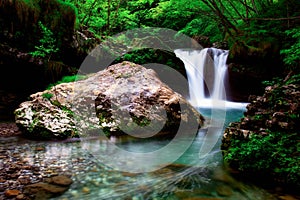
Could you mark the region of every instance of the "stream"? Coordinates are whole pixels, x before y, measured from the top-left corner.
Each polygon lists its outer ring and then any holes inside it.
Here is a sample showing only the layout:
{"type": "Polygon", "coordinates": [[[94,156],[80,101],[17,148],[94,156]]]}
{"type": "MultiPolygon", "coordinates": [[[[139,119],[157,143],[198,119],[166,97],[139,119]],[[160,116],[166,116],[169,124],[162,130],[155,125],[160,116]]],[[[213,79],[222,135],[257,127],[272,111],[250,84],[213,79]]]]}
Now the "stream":
{"type": "MultiPolygon", "coordinates": [[[[206,119],[206,124],[194,135],[185,134],[171,138],[151,137],[146,138],[114,137],[97,136],[90,138],[82,138],[77,140],[55,141],[34,141],[25,139],[21,137],[2,137],[0,143],[0,166],[7,166],[5,162],[24,162],[30,166],[36,166],[40,171],[31,172],[23,170],[23,177],[31,177],[31,182],[37,182],[45,178],[60,175],[68,175],[73,181],[73,185],[62,195],[51,199],[54,200],[100,200],[110,199],[115,200],[274,200],[278,199],[287,200],[294,200],[291,196],[277,192],[267,190],[244,181],[237,180],[227,172],[224,166],[220,147],[224,129],[232,122],[239,121],[246,109],[246,103],[237,103],[226,101],[226,59],[229,52],[212,48],[200,51],[194,50],[175,50],[176,55],[185,62],[189,84],[190,96],[189,100],[206,119]],[[209,56],[213,56],[214,63],[209,60],[209,56]],[[167,149],[158,155],[160,149],[167,149]],[[148,159],[147,152],[152,155],[148,159]],[[168,159],[175,156],[176,160],[168,159]]],[[[0,199],[4,191],[0,180],[0,199]]]]}
{"type": "MultiPolygon", "coordinates": [[[[206,128],[200,130],[189,147],[182,156],[173,163],[164,163],[163,157],[157,158],[163,167],[151,172],[135,173],[115,170],[105,164],[104,160],[108,159],[112,162],[121,162],[117,157],[110,157],[109,151],[111,145],[116,145],[120,148],[133,152],[141,152],[154,151],[168,144],[172,139],[161,139],[156,138],[140,140],[133,140],[125,137],[121,138],[112,138],[110,142],[100,137],[82,141],[49,142],[28,140],[20,137],[13,137],[1,138],[0,146],[0,150],[10,150],[11,153],[18,153],[28,163],[39,167],[44,170],[42,177],[49,177],[56,174],[65,174],[71,176],[73,183],[68,191],[59,197],[51,198],[54,200],[68,200],[66,199],[79,200],[85,199],[94,200],[104,199],[125,200],[142,200],[147,199],[168,200],[203,200],[210,199],[255,200],[278,199],[278,196],[256,186],[238,181],[228,174],[223,168],[222,154],[220,148],[222,133],[221,131],[217,143],[203,161],[199,162],[199,149],[203,143],[203,139],[206,133],[206,128]],[[106,154],[98,157],[84,147],[88,143],[91,145],[99,145],[106,154]],[[37,148],[43,149],[38,151],[37,148]]],[[[238,108],[226,108],[225,128],[230,122],[239,120],[243,115],[245,107],[238,108]]],[[[212,110],[207,108],[201,108],[200,111],[206,118],[210,117],[212,110]]],[[[184,135],[174,147],[180,149],[181,141],[187,139],[184,135]]],[[[125,165],[133,161],[128,158],[125,163],[120,163],[120,166],[125,165]]]]}

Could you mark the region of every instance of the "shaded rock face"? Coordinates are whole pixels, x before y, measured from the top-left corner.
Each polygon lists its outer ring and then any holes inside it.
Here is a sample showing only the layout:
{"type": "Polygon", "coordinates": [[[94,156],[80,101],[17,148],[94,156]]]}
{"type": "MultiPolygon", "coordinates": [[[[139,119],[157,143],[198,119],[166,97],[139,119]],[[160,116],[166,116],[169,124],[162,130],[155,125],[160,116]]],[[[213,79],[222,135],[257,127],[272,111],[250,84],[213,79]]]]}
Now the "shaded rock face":
{"type": "MultiPolygon", "coordinates": [[[[198,43],[194,45],[196,46],[194,47],[199,48],[199,44],[202,46],[200,47],[206,48],[211,47],[211,45],[210,38],[206,36],[200,35],[196,35],[191,38],[193,39],[198,43]]],[[[194,42],[193,40],[192,43],[194,42]]]]}
{"type": "Polygon", "coordinates": [[[75,73],[74,67],[78,68],[89,52],[101,41],[83,27],[75,31],[76,17],[76,8],[68,3],[56,0],[47,1],[31,0],[30,1],[24,0],[13,1],[9,0],[4,0],[0,2],[0,64],[1,71],[0,78],[0,107],[0,120],[13,120],[13,112],[21,102],[25,100],[31,94],[41,90],[51,83],[58,81],[64,76],[75,73]],[[40,41],[45,35],[37,23],[42,22],[53,34],[52,38],[56,39],[55,46],[60,51],[51,55],[51,60],[48,62],[48,56],[41,58],[33,57],[29,52],[35,51],[35,47],[40,46],[40,41]]]}
{"type": "Polygon", "coordinates": [[[299,125],[300,121],[300,86],[299,77],[295,76],[291,78],[287,78],[281,83],[271,86],[265,87],[265,92],[263,96],[257,96],[253,95],[249,97],[250,104],[248,106],[243,118],[238,122],[231,123],[224,133],[221,147],[225,159],[231,168],[241,171],[248,175],[258,177],[254,175],[262,174],[269,178],[274,179],[275,181],[292,183],[294,186],[299,187],[299,173],[294,174],[296,169],[299,169],[299,149],[297,150],[298,142],[300,138],[300,129],[299,125]]]}
{"type": "Polygon", "coordinates": [[[232,97],[232,101],[247,101],[249,94],[262,95],[264,91],[263,90],[263,85],[261,84],[263,80],[268,80],[276,76],[280,76],[283,71],[282,64],[280,60],[279,47],[273,43],[267,41],[263,42],[246,44],[245,42],[237,42],[231,46],[227,63],[228,63],[229,83],[231,87],[232,97]]]}
{"type": "Polygon", "coordinates": [[[240,64],[234,63],[230,63],[228,66],[228,80],[230,87],[230,91],[228,94],[228,98],[232,100],[232,101],[243,102],[247,102],[248,100],[249,94],[262,95],[264,91],[264,89],[262,85],[262,81],[267,79],[267,78],[260,76],[263,74],[254,74],[249,66],[244,66],[240,64]]]}
{"type": "MultiPolygon", "coordinates": [[[[0,43],[0,65],[1,69],[0,80],[0,119],[9,120],[13,120],[13,112],[21,102],[25,100],[31,94],[41,90],[51,83],[55,82],[61,79],[64,75],[71,74],[75,71],[73,68],[61,62],[53,61],[46,62],[42,59],[32,57],[29,53],[13,47],[9,45],[5,45],[0,43]]],[[[78,58],[80,53],[80,59],[72,59],[74,66],[79,66],[82,61],[87,54],[80,51],[78,46],[81,45],[85,47],[82,43],[74,44],[74,50],[70,49],[69,55],[73,52],[73,54],[69,56],[78,58]]]]}
{"type": "Polygon", "coordinates": [[[56,86],[49,90],[37,93],[30,96],[31,100],[21,104],[19,108],[15,111],[16,123],[26,135],[36,138],[55,138],[78,137],[92,131],[96,131],[100,129],[107,135],[122,135],[127,133],[136,134],[144,134],[145,137],[158,133],[176,134],[178,127],[183,124],[187,125],[191,124],[202,125],[204,118],[180,95],[171,90],[168,86],[161,82],[154,71],[129,62],[123,62],[109,67],[90,76],[84,80],[78,81],[74,83],[64,83],[56,86]]]}
{"type": "Polygon", "coordinates": [[[231,123],[229,127],[225,130],[222,147],[227,150],[230,145],[231,139],[235,136],[242,139],[247,138],[252,134],[257,134],[264,135],[268,134],[267,131],[278,131],[299,132],[300,128],[296,125],[300,122],[298,116],[300,112],[300,96],[299,85],[291,84],[280,86],[277,85],[266,87],[265,92],[263,96],[256,96],[252,95],[248,98],[251,102],[247,107],[247,111],[245,112],[243,117],[240,122],[231,123]]]}

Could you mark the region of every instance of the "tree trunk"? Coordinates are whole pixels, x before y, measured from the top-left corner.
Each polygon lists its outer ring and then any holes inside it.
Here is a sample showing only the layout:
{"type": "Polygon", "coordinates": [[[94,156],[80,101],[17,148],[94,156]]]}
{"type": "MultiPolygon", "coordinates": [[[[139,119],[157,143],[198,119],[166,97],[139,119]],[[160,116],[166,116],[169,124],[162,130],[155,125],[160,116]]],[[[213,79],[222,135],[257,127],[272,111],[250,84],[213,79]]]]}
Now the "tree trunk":
{"type": "Polygon", "coordinates": [[[231,36],[233,36],[231,32],[229,29],[233,29],[232,30],[237,33],[238,31],[238,30],[229,20],[220,9],[217,4],[214,0],[202,0],[202,2],[206,4],[219,18],[221,22],[223,25],[223,27],[230,28],[228,29],[227,33],[231,36]]]}
{"type": "Polygon", "coordinates": [[[110,30],[110,19],[111,9],[110,8],[111,4],[111,0],[108,0],[107,16],[107,34],[109,34],[110,30]]]}

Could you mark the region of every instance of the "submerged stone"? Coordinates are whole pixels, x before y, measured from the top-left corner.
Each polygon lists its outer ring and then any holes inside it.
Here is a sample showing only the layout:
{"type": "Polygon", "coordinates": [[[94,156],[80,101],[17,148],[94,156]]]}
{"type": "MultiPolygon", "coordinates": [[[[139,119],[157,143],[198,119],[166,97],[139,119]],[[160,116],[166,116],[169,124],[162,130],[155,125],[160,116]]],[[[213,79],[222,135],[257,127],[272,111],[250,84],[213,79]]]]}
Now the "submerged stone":
{"type": "Polygon", "coordinates": [[[57,175],[59,176],[55,176],[51,178],[53,180],[51,180],[53,184],[54,184],[62,186],[68,186],[72,184],[73,183],[72,179],[69,178],[69,177],[62,175],[57,175]]]}
{"type": "Polygon", "coordinates": [[[6,190],[5,192],[5,196],[10,198],[18,196],[21,192],[18,190],[6,190]]]}
{"type": "Polygon", "coordinates": [[[232,189],[231,188],[231,187],[225,185],[221,185],[216,188],[216,192],[221,196],[231,196],[233,193],[232,189]]]}
{"type": "Polygon", "coordinates": [[[47,199],[53,197],[58,196],[62,194],[69,189],[67,188],[69,187],[58,186],[60,185],[55,185],[47,183],[40,182],[38,183],[37,183],[25,186],[24,193],[28,195],[34,195],[35,197],[35,199],[47,199]]]}

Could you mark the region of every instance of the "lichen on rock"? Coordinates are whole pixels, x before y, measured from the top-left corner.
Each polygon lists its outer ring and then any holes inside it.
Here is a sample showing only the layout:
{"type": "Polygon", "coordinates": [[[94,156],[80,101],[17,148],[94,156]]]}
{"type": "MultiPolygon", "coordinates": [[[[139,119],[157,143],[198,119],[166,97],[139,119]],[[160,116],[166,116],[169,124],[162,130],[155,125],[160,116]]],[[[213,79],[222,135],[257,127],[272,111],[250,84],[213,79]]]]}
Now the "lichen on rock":
{"type": "Polygon", "coordinates": [[[107,136],[128,134],[148,137],[152,133],[161,133],[175,135],[179,125],[193,123],[200,127],[203,123],[204,119],[199,112],[192,107],[182,96],[171,89],[158,78],[154,70],[144,68],[143,66],[128,62],[123,62],[118,64],[110,66],[106,69],[90,75],[86,79],[70,83],[65,83],[57,85],[48,90],[34,94],[30,96],[30,101],[23,102],[15,112],[16,120],[17,125],[29,136],[45,138],[83,137],[91,132],[99,132],[101,129],[107,136]]]}

